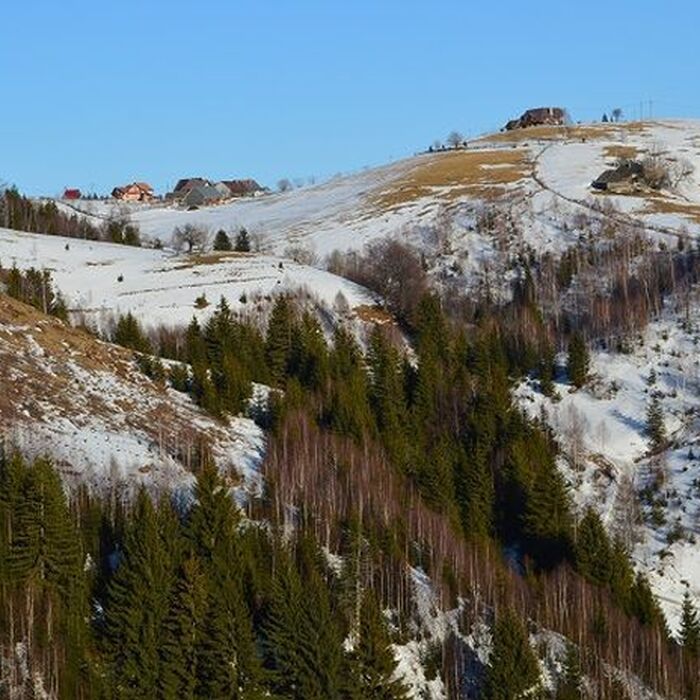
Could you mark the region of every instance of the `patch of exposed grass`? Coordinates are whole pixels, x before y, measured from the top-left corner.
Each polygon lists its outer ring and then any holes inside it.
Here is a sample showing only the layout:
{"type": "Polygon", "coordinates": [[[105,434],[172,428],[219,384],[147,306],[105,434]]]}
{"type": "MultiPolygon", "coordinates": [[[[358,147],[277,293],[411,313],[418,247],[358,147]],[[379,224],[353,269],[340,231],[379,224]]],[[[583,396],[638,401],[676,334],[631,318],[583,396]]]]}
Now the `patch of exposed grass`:
{"type": "Polygon", "coordinates": [[[646,199],[646,209],[648,213],[661,214],[672,214],[684,216],[695,223],[700,224],[700,204],[670,199],[658,194],[654,194],[646,199]]]}
{"type": "Polygon", "coordinates": [[[386,324],[390,324],[394,322],[390,313],[378,306],[360,305],[354,308],[354,312],[358,319],[367,323],[373,323],[382,325],[386,324]]]}
{"type": "Polygon", "coordinates": [[[486,149],[482,150],[460,150],[423,156],[420,162],[386,187],[369,196],[371,203],[384,210],[393,209],[413,202],[423,197],[432,196],[449,203],[460,197],[468,195],[486,197],[502,194],[504,186],[517,182],[531,173],[532,167],[527,151],[523,149],[486,149]]]}
{"type": "Polygon", "coordinates": [[[512,130],[486,136],[479,140],[489,143],[508,143],[517,144],[532,140],[537,141],[582,140],[615,139],[626,133],[640,133],[646,130],[650,124],[646,122],[625,122],[614,124],[610,123],[588,124],[576,124],[561,126],[544,125],[512,130]]]}
{"type": "Polygon", "coordinates": [[[633,160],[637,158],[640,153],[639,149],[635,146],[616,144],[611,144],[606,146],[605,145],[603,152],[606,157],[616,160],[633,160]]]}
{"type": "Polygon", "coordinates": [[[226,251],[223,252],[195,253],[182,258],[181,261],[167,270],[178,270],[187,269],[203,265],[208,265],[219,264],[231,259],[237,259],[250,257],[254,257],[255,253],[249,253],[233,251],[226,251]]]}

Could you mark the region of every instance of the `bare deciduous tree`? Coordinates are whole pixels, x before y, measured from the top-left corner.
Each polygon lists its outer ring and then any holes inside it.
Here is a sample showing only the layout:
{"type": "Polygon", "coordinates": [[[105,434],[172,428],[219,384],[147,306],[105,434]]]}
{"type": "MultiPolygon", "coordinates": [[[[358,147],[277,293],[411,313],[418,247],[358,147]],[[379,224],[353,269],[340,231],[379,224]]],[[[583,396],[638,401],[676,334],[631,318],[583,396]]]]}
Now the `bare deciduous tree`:
{"type": "Polygon", "coordinates": [[[417,306],[427,288],[426,275],[419,252],[412,246],[393,238],[384,238],[370,243],[362,255],[352,252],[344,254],[336,250],[327,259],[326,263],[329,270],[365,286],[375,292],[381,297],[386,308],[400,321],[410,326],[414,323],[417,306]]]}
{"type": "Polygon", "coordinates": [[[290,258],[299,264],[313,266],[317,265],[319,261],[318,256],[312,246],[305,246],[301,244],[296,244],[287,247],[284,252],[284,257],[290,258]]]}
{"type": "Polygon", "coordinates": [[[250,236],[251,250],[258,253],[266,252],[269,248],[269,244],[267,236],[263,233],[259,231],[250,232],[250,236]]]}
{"type": "Polygon", "coordinates": [[[575,405],[571,404],[565,409],[562,419],[562,424],[564,439],[564,448],[572,468],[576,471],[580,471],[584,469],[585,447],[585,437],[588,427],[588,422],[585,416],[577,409],[575,405]]]}
{"type": "Polygon", "coordinates": [[[446,141],[449,146],[453,148],[457,148],[464,143],[464,136],[458,131],[452,131],[448,136],[446,141]]]}
{"type": "Polygon", "coordinates": [[[690,178],[694,171],[694,165],[690,160],[683,158],[672,161],[670,168],[670,179],[672,188],[677,188],[684,182],[690,178]]]}
{"type": "Polygon", "coordinates": [[[195,249],[200,251],[204,250],[208,239],[208,233],[206,229],[188,223],[181,227],[176,227],[173,232],[173,245],[180,251],[183,247],[187,246],[187,252],[191,254],[195,249]]]}
{"type": "Polygon", "coordinates": [[[615,537],[619,538],[629,552],[640,539],[640,527],[642,520],[640,504],[633,478],[628,473],[624,473],[620,476],[614,504],[612,531],[615,537]]]}

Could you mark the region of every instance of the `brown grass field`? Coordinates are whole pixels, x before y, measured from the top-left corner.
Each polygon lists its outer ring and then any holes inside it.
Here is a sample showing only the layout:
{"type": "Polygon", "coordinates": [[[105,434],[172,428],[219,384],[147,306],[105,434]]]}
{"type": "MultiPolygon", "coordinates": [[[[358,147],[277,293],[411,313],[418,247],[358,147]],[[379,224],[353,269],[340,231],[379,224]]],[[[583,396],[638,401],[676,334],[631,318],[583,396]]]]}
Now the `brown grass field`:
{"type": "Polygon", "coordinates": [[[614,139],[626,133],[639,133],[645,131],[650,124],[646,122],[625,122],[617,124],[610,123],[588,124],[576,124],[561,126],[535,126],[527,128],[501,132],[487,136],[479,140],[485,143],[511,143],[515,144],[535,140],[544,141],[614,139]]]}
{"type": "Polygon", "coordinates": [[[646,209],[647,213],[667,214],[676,214],[686,217],[696,223],[700,223],[700,204],[680,201],[663,197],[662,195],[655,194],[646,198],[646,209]]]}
{"type": "Polygon", "coordinates": [[[629,160],[636,159],[640,154],[639,149],[635,146],[616,144],[611,144],[604,147],[603,152],[606,157],[615,160],[629,160]]]}
{"type": "Polygon", "coordinates": [[[410,204],[423,197],[432,196],[449,203],[460,197],[469,195],[487,198],[502,194],[504,186],[515,183],[529,175],[533,169],[526,149],[459,150],[426,155],[421,158],[421,162],[385,187],[370,196],[371,203],[382,211],[410,204]]]}

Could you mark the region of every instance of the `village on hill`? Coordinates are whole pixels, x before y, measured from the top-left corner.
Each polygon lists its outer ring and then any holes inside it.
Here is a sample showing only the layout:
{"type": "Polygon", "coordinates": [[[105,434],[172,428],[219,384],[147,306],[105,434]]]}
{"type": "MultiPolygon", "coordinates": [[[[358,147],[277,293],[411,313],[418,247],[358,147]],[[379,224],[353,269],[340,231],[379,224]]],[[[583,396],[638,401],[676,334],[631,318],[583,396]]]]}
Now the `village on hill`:
{"type": "Polygon", "coordinates": [[[259,196],[270,190],[260,185],[253,179],[234,179],[214,181],[201,177],[180,178],[172,191],[161,196],[156,194],[152,186],[145,182],[136,182],[115,186],[112,190],[109,198],[92,194],[84,196],[80,189],[71,187],[64,188],[62,199],[66,201],[75,201],[83,199],[112,199],[119,202],[132,203],[136,202],[145,203],[164,201],[188,208],[213,205],[225,202],[235,198],[259,196]]]}

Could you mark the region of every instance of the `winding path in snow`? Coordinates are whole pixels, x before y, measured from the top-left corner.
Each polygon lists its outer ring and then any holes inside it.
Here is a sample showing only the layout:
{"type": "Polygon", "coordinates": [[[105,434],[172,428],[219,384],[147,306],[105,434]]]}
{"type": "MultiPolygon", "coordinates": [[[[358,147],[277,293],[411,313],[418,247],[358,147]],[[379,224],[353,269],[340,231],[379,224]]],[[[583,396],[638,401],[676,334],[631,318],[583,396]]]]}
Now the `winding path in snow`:
{"type": "MultiPolygon", "coordinates": [[[[543,154],[553,146],[559,145],[563,142],[551,142],[546,145],[535,155],[533,160],[532,179],[541,189],[570,204],[583,208],[599,217],[620,224],[635,226],[645,231],[670,236],[679,239],[683,236],[698,240],[698,237],[680,233],[673,229],[666,227],[648,223],[639,218],[624,214],[613,214],[600,210],[588,202],[568,196],[546,183],[538,171],[538,164],[543,154]]],[[[573,143],[571,140],[563,143],[573,143]]]]}

